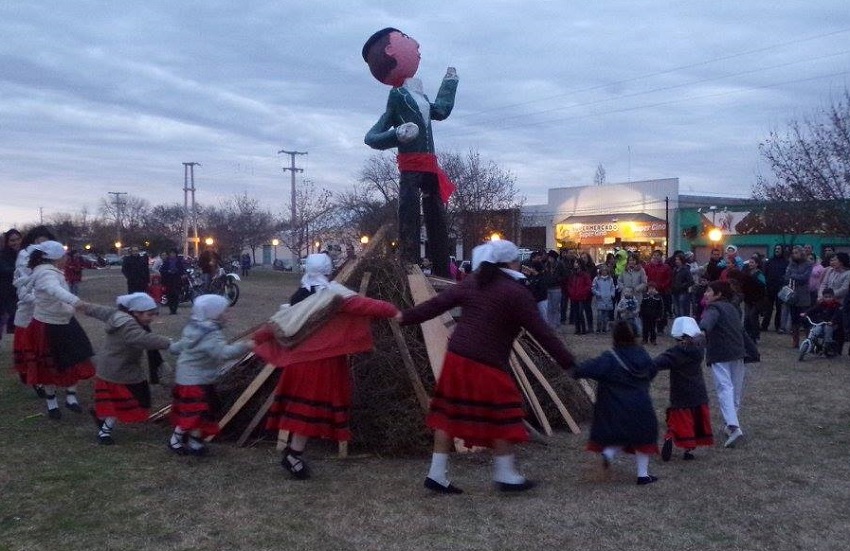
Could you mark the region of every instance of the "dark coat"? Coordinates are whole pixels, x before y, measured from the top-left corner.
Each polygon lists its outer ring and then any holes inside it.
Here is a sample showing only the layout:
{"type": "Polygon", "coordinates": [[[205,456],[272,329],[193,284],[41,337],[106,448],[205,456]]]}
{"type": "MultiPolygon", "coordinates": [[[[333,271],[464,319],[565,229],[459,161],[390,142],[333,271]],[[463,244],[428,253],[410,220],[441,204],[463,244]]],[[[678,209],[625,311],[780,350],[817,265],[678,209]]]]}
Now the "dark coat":
{"type": "Polygon", "coordinates": [[[663,318],[663,313],[664,305],[663,300],[660,294],[653,295],[655,296],[646,295],[641,302],[639,311],[641,319],[652,322],[663,318]]]}
{"type": "Polygon", "coordinates": [[[654,359],[655,366],[659,370],[670,370],[670,408],[694,408],[708,403],[708,396],[702,370],[702,364],[705,353],[703,346],[694,344],[678,343],[654,359]]]}
{"type": "Polygon", "coordinates": [[[771,296],[775,296],[779,291],[788,281],[786,276],[786,272],[789,263],[789,259],[783,256],[774,256],[765,264],[764,273],[767,287],[767,291],[771,296]]]}
{"type": "Polygon", "coordinates": [[[588,378],[598,381],[596,400],[590,436],[590,441],[603,446],[616,445],[632,445],[637,446],[657,443],[658,425],[649,392],[650,383],[657,372],[652,359],[642,347],[637,346],[617,347],[616,352],[628,369],[624,368],[616,359],[612,351],[605,352],[597,358],[584,362],[577,367],[572,375],[576,378],[588,378]]]}
{"type": "Polygon", "coordinates": [[[147,257],[137,254],[133,254],[125,257],[122,263],[122,272],[127,281],[129,292],[144,292],[147,288],[149,281],[150,274],[147,257]]]}
{"type": "Polygon", "coordinates": [[[746,349],[740,311],[736,306],[725,300],[718,300],[707,305],[699,322],[699,326],[706,334],[707,343],[706,348],[706,363],[710,365],[714,363],[734,361],[744,359],[746,355],[746,349]]]}

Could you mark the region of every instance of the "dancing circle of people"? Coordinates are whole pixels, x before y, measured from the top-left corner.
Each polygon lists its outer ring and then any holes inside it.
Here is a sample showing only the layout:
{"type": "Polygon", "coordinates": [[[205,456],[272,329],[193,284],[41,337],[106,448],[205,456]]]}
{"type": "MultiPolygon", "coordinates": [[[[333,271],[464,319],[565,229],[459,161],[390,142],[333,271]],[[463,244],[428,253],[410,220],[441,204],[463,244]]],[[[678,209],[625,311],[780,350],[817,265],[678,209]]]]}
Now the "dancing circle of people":
{"type": "MultiPolygon", "coordinates": [[[[649,470],[650,456],[660,453],[664,461],[670,460],[674,446],[683,450],[683,460],[694,460],[696,448],[714,446],[708,395],[701,370],[704,362],[711,367],[726,436],[724,447],[733,449],[745,436],[739,419],[747,361],[758,361],[758,350],[745,325],[730,278],[714,280],[705,284],[697,322],[680,302],[669,333],[676,343],[653,359],[642,344],[656,342],[659,318],[666,318],[656,282],[641,283],[643,270],[634,256],[627,258],[616,285],[607,265],[600,266],[590,286],[596,300],[597,332],[611,332],[612,347],[595,358],[578,364],[535,296],[534,277],[546,268],[520,265],[517,245],[505,240],[492,241],[473,249],[471,272],[462,281],[421,304],[403,311],[388,302],[365,297],[329,279],[334,264],[326,253],[309,255],[299,289],[275,316],[284,322],[265,325],[249,338],[230,344],[224,332],[230,308],[224,296],[202,295],[193,303],[191,317],[176,342],[150,331],[159,307],[149,295],[140,291],[118,296],[114,307],[87,303],[70,291],[62,271],[67,259],[66,250],[45,227],[38,227],[23,237],[7,231],[5,251],[16,252],[12,284],[15,290],[13,367],[21,381],[45,400],[49,420],[61,420],[60,391],[64,396],[64,408],[77,415],[84,411],[76,393],[79,382],[94,378],[94,403],[90,411],[97,424],[97,442],[113,446],[117,425],[147,422],[151,409],[150,369],[163,364],[162,350],[177,356],[171,415],[173,429],[166,446],[173,454],[200,456],[208,454],[207,439],[219,432],[215,385],[222,362],[251,352],[282,370],[265,428],[290,434],[280,465],[295,480],[309,479],[313,474],[304,454],[310,438],[350,441],[351,385],[348,356],[373,349],[370,321],[383,318],[402,325],[419,324],[460,306],[461,314],[450,340],[425,421],[434,433],[433,453],[423,487],[439,494],[458,494],[464,491],[449,478],[449,461],[455,440],[492,449],[494,486],[500,492],[522,492],[536,486],[518,470],[514,447],[530,438],[524,423],[523,399],[508,367],[512,342],[525,330],[573,377],[596,380],[597,390],[587,450],[600,454],[600,464],[607,470],[619,452],[634,454],[637,484],[646,485],[659,480],[649,470]],[[658,446],[658,427],[649,385],[660,369],[670,372],[670,398],[662,447],[658,446]],[[105,340],[97,355],[75,315],[84,314],[104,322],[105,340]],[[657,302],[652,318],[640,313],[647,303],[657,302]]],[[[835,291],[828,287],[818,304],[835,302],[835,291]]],[[[674,264],[688,267],[685,254],[674,264]]]]}

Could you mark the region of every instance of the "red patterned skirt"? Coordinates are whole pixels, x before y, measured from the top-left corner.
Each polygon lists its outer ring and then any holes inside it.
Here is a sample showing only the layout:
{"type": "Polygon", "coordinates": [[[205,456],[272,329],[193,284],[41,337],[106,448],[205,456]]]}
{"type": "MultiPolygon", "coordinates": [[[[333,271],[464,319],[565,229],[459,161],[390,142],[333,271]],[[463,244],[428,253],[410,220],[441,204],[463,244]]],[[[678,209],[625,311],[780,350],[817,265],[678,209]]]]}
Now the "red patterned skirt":
{"type": "Polygon", "coordinates": [[[75,385],[81,380],[92,378],[95,374],[95,367],[91,360],[91,344],[77,321],[73,318],[67,326],[49,325],[34,319],[26,330],[25,342],[33,356],[27,367],[26,383],[30,385],[54,385],[60,387],[70,387],[75,385]],[[60,336],[56,337],[58,328],[60,336]]]}
{"type": "Polygon", "coordinates": [[[324,438],[340,441],[349,441],[351,437],[349,426],[351,399],[351,380],[348,357],[344,355],[290,365],[284,368],[275,390],[275,397],[266,422],[266,429],[275,431],[283,430],[315,438],[324,438]]]}
{"type": "Polygon", "coordinates": [[[102,419],[113,417],[124,423],[140,423],[148,420],[151,400],[150,388],[147,381],[130,384],[113,383],[99,378],[95,378],[95,411],[98,418],[102,419]]]}
{"type": "Polygon", "coordinates": [[[172,425],[185,432],[200,431],[202,438],[219,434],[218,418],[219,402],[214,390],[214,385],[175,385],[172,392],[173,398],[171,414],[172,425]]]}
{"type": "Polygon", "coordinates": [[[688,449],[704,446],[713,446],[714,442],[710,416],[710,411],[708,403],[692,408],[668,408],[666,412],[667,432],[665,438],[672,438],[674,444],[678,447],[688,449]]]}
{"type": "MultiPolygon", "coordinates": [[[[657,443],[652,444],[632,445],[619,446],[623,452],[631,454],[640,453],[647,455],[659,454],[659,449],[657,443]]],[[[593,441],[589,441],[585,450],[597,453],[601,453],[607,446],[602,445],[593,441]]]]}
{"type": "Polygon", "coordinates": [[[463,439],[468,446],[492,447],[495,440],[505,440],[511,442],[523,442],[528,440],[528,433],[523,424],[524,416],[522,397],[511,375],[501,369],[477,362],[453,353],[447,352],[426,420],[426,424],[433,429],[444,431],[452,437],[463,439]]]}
{"type": "Polygon", "coordinates": [[[22,383],[27,384],[27,375],[31,369],[35,370],[36,364],[36,357],[32,342],[31,332],[32,324],[25,327],[16,327],[13,339],[13,369],[18,375],[22,383]]]}

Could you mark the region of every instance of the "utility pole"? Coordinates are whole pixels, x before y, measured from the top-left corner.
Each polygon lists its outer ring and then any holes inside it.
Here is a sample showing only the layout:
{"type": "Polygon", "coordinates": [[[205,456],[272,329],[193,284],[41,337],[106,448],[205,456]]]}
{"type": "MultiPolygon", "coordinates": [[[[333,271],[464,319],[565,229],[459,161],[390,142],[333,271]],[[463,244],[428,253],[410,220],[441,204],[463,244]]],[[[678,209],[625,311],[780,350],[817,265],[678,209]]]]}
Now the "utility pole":
{"type": "Polygon", "coordinates": [[[191,192],[191,204],[192,222],[194,237],[194,255],[196,259],[199,253],[199,241],[197,227],[197,217],[195,199],[194,170],[194,166],[200,166],[200,163],[194,162],[183,162],[184,168],[184,202],[183,225],[183,242],[184,240],[183,253],[184,257],[188,257],[189,229],[189,192],[191,192]]]}
{"type": "Polygon", "coordinates": [[[277,153],[290,155],[291,159],[291,163],[290,167],[283,167],[283,172],[291,171],[291,237],[293,260],[293,266],[300,260],[300,251],[296,252],[295,247],[297,241],[296,236],[297,226],[296,222],[297,218],[296,205],[295,176],[295,172],[303,172],[304,169],[296,168],[295,163],[295,155],[307,155],[307,152],[281,150],[277,153]]]}
{"type": "MultiPolygon", "coordinates": [[[[122,225],[121,221],[124,202],[121,198],[122,195],[127,195],[127,192],[108,192],[109,195],[113,195],[115,204],[116,212],[116,222],[117,234],[116,243],[122,242],[122,225]]],[[[120,255],[120,250],[115,251],[120,255]]]]}
{"type": "Polygon", "coordinates": [[[44,221],[43,215],[44,207],[39,207],[38,210],[39,210],[39,214],[40,224],[43,225],[44,221]]]}

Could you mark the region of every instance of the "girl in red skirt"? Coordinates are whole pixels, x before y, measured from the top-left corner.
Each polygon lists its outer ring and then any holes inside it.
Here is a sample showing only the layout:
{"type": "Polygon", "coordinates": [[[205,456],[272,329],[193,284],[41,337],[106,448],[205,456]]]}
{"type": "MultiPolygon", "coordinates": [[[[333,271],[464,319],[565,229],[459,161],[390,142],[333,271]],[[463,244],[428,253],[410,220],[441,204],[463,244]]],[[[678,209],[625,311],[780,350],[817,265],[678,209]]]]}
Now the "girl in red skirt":
{"type": "Polygon", "coordinates": [[[402,324],[421,323],[460,305],[462,314],[449,340],[448,347],[426,421],[434,431],[434,449],[430,468],[424,482],[425,489],[444,494],[459,494],[463,491],[451,483],[447,476],[448,459],[454,438],[461,438],[467,444],[493,448],[493,481],[500,491],[525,491],[535,485],[515,468],[514,445],[529,439],[524,424],[523,400],[511,374],[509,359],[513,343],[523,327],[565,368],[573,366],[573,357],[541,316],[533,296],[526,286],[525,277],[519,271],[519,249],[509,241],[499,240],[477,247],[473,254],[474,272],[459,284],[441,292],[434,298],[403,312],[402,324]]]}
{"type": "MultiPolygon", "coordinates": [[[[283,454],[281,465],[296,479],[308,479],[311,471],[302,456],[309,438],[325,438],[341,442],[350,440],[349,419],[351,400],[351,383],[349,367],[349,355],[368,351],[374,348],[369,324],[373,318],[391,318],[398,315],[398,309],[390,303],[360,296],[346,287],[328,280],[332,267],[331,259],[326,253],[308,255],[300,287],[289,301],[291,306],[299,304],[298,310],[320,312],[325,309],[324,321],[296,344],[285,346],[277,340],[273,327],[264,328],[255,335],[257,355],[283,370],[276,388],[266,427],[274,431],[289,431],[291,439],[283,454]]],[[[286,308],[277,315],[287,320],[295,310],[286,308]]]]}
{"type": "Polygon", "coordinates": [[[615,323],[613,330],[613,348],[597,358],[584,362],[577,367],[574,374],[575,378],[589,378],[597,381],[597,393],[591,430],[587,449],[602,454],[603,466],[607,469],[614,458],[621,451],[635,454],[638,486],[656,482],[658,478],[648,473],[650,454],[658,453],[657,440],[658,425],[649,391],[650,383],[656,374],[656,369],[651,358],[643,348],[637,345],[632,327],[627,321],[621,320],[615,323]]]}
{"type": "Polygon", "coordinates": [[[180,340],[171,345],[170,352],[179,356],[177,360],[171,417],[174,430],[168,445],[170,450],[180,455],[205,455],[207,451],[204,441],[206,437],[218,434],[218,401],[215,393],[214,384],[218,377],[218,370],[223,362],[240,357],[249,351],[254,344],[250,341],[228,344],[222,328],[227,320],[226,312],[230,302],[222,296],[207,294],[194,299],[190,321],[184,329],[180,340]]]}
{"type": "Polygon", "coordinates": [[[27,346],[34,355],[34,361],[28,368],[27,383],[31,385],[42,385],[46,396],[49,419],[61,419],[61,414],[55,395],[57,386],[65,389],[65,406],[72,411],[80,413],[82,409],[76,397],[76,385],[81,380],[90,378],[96,373],[91,358],[94,354],[90,341],[74,315],[75,309],[83,309],[86,304],[69,291],[62,270],[65,260],[65,248],[57,241],[46,241],[35,246],[29,258],[28,266],[32,269],[31,282],[34,299],[33,319],[26,332],[27,346]]]}
{"type": "Polygon", "coordinates": [[[670,370],[670,407],[666,410],[667,431],[662,449],[662,460],[667,461],[671,458],[673,446],[684,449],[683,460],[694,460],[693,449],[702,446],[713,446],[714,442],[712,432],[708,397],[701,366],[705,355],[702,333],[696,321],[690,317],[679,317],[674,320],[671,331],[671,336],[677,339],[678,343],[653,360],[657,370],[670,370]]]}
{"type": "Polygon", "coordinates": [[[106,338],[102,348],[96,358],[95,407],[92,411],[98,425],[98,442],[103,445],[114,444],[112,433],[118,422],[131,423],[141,423],[147,421],[152,400],[146,371],[142,364],[143,351],[152,351],[148,361],[161,360],[158,350],[168,349],[171,344],[171,339],[151,333],[150,324],[158,314],[158,305],[147,293],[140,292],[121,296],[116,299],[117,308],[93,305],[88,305],[85,311],[87,315],[100,319],[106,323],[106,338]]]}

